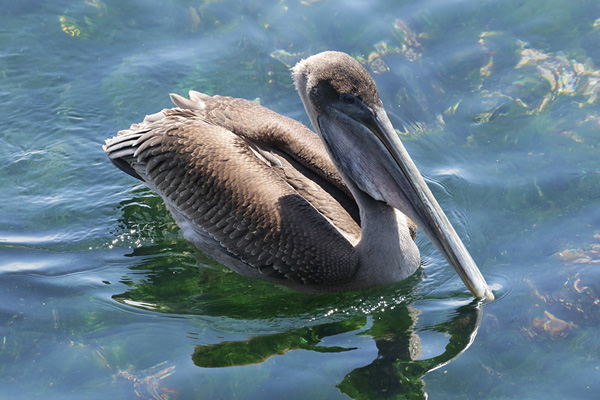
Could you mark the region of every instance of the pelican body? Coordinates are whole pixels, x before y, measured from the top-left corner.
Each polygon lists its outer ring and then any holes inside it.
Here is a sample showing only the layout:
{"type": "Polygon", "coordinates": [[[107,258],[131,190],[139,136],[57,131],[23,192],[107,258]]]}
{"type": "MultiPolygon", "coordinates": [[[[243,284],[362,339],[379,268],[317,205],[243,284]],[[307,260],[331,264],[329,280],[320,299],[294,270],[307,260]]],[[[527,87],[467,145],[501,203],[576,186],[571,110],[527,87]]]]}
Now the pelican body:
{"type": "Polygon", "coordinates": [[[316,134],[300,123],[247,100],[189,92],[189,99],[176,95],[170,96],[176,107],[153,114],[107,141],[103,148],[110,160],[120,169],[145,183],[162,197],[187,240],[219,262],[241,274],[283,284],[301,291],[315,293],[353,290],[401,281],[413,274],[420,266],[420,253],[414,241],[417,225],[456,270],[467,287],[476,297],[493,299],[493,295],[473,260],[430,191],[399,139],[384,109],[372,77],[358,62],[343,52],[324,52],[300,61],[292,70],[294,82],[316,134]]]}

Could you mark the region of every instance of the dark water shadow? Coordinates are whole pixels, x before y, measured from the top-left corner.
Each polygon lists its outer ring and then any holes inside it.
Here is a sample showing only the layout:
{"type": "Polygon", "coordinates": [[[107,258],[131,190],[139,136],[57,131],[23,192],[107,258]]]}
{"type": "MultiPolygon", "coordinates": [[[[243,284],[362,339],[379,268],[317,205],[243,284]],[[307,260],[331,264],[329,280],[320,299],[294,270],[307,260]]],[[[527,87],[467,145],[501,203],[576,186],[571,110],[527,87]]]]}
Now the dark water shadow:
{"type": "MultiPolygon", "coordinates": [[[[447,334],[450,338],[443,354],[427,359],[421,359],[421,339],[413,330],[420,311],[410,306],[399,307],[387,313],[386,319],[374,318],[373,326],[364,333],[372,336],[378,350],[378,356],[369,364],[351,371],[337,386],[340,391],[355,399],[427,398],[423,377],[428,373],[449,363],[460,356],[471,345],[478,331],[482,317],[482,305],[480,301],[474,301],[457,309],[455,315],[450,320],[435,326],[436,331],[447,334]],[[386,321],[402,321],[404,326],[394,324],[393,328],[386,326],[386,321]]],[[[197,346],[191,358],[196,366],[207,368],[230,367],[261,363],[271,357],[284,354],[290,351],[301,349],[325,353],[331,353],[357,350],[351,347],[325,346],[318,345],[324,338],[358,329],[365,324],[366,316],[350,318],[344,321],[297,329],[278,334],[258,336],[242,341],[228,341],[206,346],[197,346]]]]}

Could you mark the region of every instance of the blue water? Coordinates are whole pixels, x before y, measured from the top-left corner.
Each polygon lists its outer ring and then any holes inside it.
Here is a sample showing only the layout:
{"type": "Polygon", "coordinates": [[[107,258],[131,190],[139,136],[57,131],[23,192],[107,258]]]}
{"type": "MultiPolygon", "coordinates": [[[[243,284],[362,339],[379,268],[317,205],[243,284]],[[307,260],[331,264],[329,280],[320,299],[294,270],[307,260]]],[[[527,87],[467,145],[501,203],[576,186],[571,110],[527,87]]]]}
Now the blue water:
{"type": "Polygon", "coordinates": [[[600,4],[595,0],[455,1],[291,1],[257,2],[172,0],[22,1],[3,4],[0,19],[0,383],[0,398],[231,399],[299,398],[347,399],[558,398],[595,399],[600,389],[600,165],[597,158],[600,145],[600,4]],[[309,124],[287,70],[303,57],[328,49],[345,51],[360,59],[374,76],[393,125],[406,128],[404,143],[494,290],[498,300],[483,304],[475,303],[459,279],[422,235],[417,239],[425,264],[416,276],[401,284],[346,294],[310,296],[233,274],[187,244],[158,197],[109,163],[100,147],[104,139],[170,104],[167,93],[195,90],[260,100],[263,105],[309,124]]]}

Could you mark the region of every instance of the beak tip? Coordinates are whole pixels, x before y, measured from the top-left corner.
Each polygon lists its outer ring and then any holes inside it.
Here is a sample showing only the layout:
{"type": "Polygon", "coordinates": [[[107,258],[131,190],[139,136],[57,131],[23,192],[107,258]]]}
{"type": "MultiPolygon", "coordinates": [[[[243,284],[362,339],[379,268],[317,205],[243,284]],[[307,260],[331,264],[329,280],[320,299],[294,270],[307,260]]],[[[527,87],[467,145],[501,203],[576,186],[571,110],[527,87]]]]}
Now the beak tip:
{"type": "Polygon", "coordinates": [[[476,297],[481,298],[488,301],[494,301],[495,299],[493,292],[490,287],[486,284],[480,289],[482,290],[478,290],[474,293],[476,297]]]}
{"type": "Polygon", "coordinates": [[[482,276],[479,276],[480,279],[477,279],[473,281],[466,280],[464,281],[467,287],[472,294],[477,298],[489,301],[495,301],[495,296],[491,288],[485,281],[482,276]]]}

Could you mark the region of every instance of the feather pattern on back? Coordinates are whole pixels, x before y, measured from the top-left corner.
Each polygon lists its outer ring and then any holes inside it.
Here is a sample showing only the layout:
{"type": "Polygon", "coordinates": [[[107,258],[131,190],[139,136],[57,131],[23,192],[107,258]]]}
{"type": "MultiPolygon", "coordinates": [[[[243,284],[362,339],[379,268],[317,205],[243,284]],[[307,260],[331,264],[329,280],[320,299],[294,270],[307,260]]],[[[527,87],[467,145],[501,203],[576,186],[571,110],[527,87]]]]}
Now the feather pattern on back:
{"type": "Polygon", "coordinates": [[[213,97],[192,91],[189,100],[172,94],[174,104],[184,108],[167,109],[146,117],[144,121],[108,140],[104,148],[113,163],[127,173],[145,182],[163,197],[181,227],[193,227],[197,236],[190,238],[196,245],[218,260],[223,259],[221,251],[243,262],[233,269],[245,275],[256,276],[257,271],[276,281],[289,281],[305,284],[334,285],[348,281],[356,271],[358,259],[353,245],[360,239],[358,208],[339,174],[329,159],[318,137],[302,124],[246,100],[217,96],[213,97]]]}

